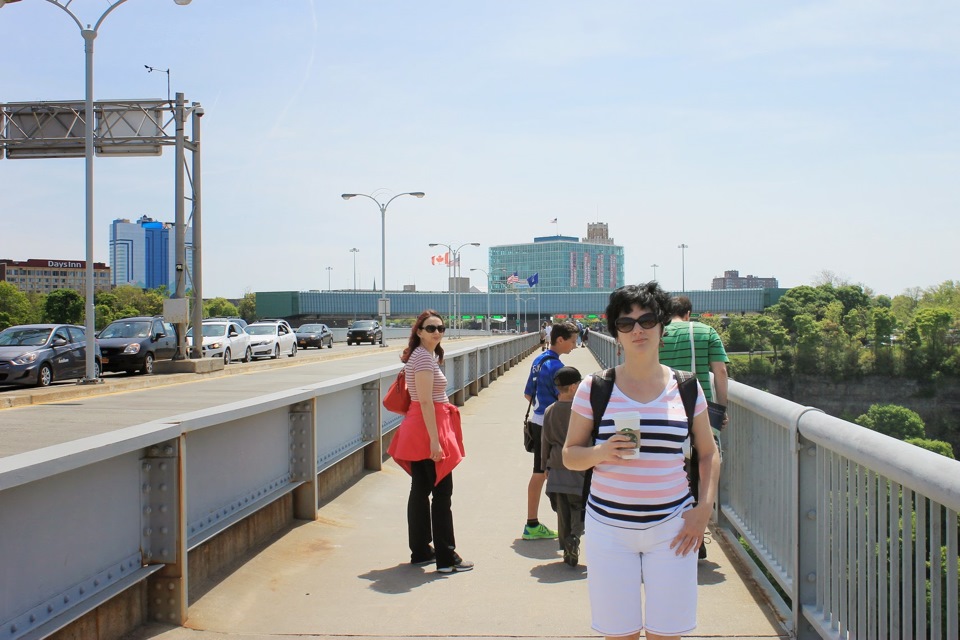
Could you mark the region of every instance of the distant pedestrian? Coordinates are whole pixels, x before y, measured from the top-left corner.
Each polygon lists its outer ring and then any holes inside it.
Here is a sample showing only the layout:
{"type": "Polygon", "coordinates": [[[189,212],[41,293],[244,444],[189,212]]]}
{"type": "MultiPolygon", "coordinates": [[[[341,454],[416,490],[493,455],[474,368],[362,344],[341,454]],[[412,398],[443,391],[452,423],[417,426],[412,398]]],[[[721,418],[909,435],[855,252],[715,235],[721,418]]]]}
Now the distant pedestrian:
{"type": "Polygon", "coordinates": [[[558,400],[545,410],[542,434],[542,458],[546,475],[546,493],[557,516],[558,522],[558,535],[565,563],[575,568],[579,562],[580,542],[584,527],[583,493],[584,471],[572,471],[564,466],[561,453],[566,439],[573,398],[582,378],[580,372],[574,367],[564,366],[555,373],[554,382],[558,392],[558,400]]]}
{"type": "Polygon", "coordinates": [[[541,324],[539,331],[539,341],[540,347],[542,352],[546,350],[546,342],[547,332],[546,330],[547,324],[544,320],[541,324]]]}
{"type": "Polygon", "coordinates": [[[440,343],[445,331],[442,316],[436,311],[428,310],[421,313],[412,329],[407,347],[400,356],[404,366],[406,384],[411,397],[411,405],[387,451],[402,468],[411,475],[411,486],[407,505],[408,537],[412,565],[426,565],[436,563],[437,573],[446,574],[472,570],[475,565],[457,555],[451,506],[453,489],[452,471],[465,456],[459,410],[449,402],[446,392],[447,381],[442,368],[444,351],[440,343]]]}
{"type": "Polygon", "coordinates": [[[589,336],[590,332],[590,328],[588,327],[584,327],[584,330],[582,336],[582,347],[587,347],[588,345],[589,336]]]}

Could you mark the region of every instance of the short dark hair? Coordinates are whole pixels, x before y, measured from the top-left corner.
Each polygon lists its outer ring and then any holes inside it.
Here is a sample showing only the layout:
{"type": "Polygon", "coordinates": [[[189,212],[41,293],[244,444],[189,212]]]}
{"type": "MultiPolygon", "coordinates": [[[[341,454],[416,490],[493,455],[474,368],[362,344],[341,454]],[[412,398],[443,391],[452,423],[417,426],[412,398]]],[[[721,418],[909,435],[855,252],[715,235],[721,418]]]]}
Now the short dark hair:
{"type": "Polygon", "coordinates": [[[558,338],[570,339],[573,336],[578,334],[579,332],[576,326],[571,321],[564,321],[552,325],[550,336],[550,342],[553,346],[558,338]]]}
{"type": "Polygon", "coordinates": [[[616,321],[619,317],[630,313],[635,306],[649,310],[656,315],[662,326],[668,325],[671,319],[671,312],[672,308],[670,298],[666,292],[661,288],[655,280],[641,285],[626,285],[615,290],[610,295],[608,305],[605,312],[610,335],[617,336],[616,321]]]}
{"type": "Polygon", "coordinates": [[[672,313],[673,316],[684,316],[688,313],[692,313],[692,304],[690,300],[687,296],[676,296],[671,299],[672,313]]]}

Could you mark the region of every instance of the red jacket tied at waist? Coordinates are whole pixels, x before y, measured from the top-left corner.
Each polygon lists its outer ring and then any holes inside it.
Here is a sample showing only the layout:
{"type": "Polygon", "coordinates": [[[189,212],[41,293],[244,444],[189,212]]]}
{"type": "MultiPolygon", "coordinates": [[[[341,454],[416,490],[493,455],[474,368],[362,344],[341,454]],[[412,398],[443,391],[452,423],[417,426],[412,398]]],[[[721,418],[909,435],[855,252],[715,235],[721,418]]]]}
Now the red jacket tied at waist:
{"type": "MultiPolygon", "coordinates": [[[[420,403],[414,401],[394,436],[388,449],[388,453],[409,475],[411,462],[430,459],[430,442],[420,403]]],[[[452,471],[461,461],[465,454],[463,443],[460,414],[458,408],[452,404],[433,402],[434,406],[440,446],[444,456],[436,465],[438,483],[452,471]]]]}

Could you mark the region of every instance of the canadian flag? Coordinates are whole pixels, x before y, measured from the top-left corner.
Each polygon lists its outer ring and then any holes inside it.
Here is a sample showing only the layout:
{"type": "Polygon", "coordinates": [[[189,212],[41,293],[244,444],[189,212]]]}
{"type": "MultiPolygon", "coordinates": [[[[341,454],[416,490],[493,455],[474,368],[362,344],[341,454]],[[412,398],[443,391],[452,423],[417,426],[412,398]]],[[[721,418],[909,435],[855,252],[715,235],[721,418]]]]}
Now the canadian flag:
{"type": "Polygon", "coordinates": [[[449,252],[437,255],[431,257],[431,265],[449,265],[449,252]]]}

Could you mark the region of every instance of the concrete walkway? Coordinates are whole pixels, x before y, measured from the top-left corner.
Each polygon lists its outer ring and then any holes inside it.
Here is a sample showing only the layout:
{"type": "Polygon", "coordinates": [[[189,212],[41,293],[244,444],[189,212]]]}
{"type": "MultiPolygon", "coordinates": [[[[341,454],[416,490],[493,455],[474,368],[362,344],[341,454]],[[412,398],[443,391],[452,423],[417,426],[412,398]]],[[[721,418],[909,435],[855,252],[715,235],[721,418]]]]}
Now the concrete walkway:
{"type": "MultiPolygon", "coordinates": [[[[214,584],[191,605],[187,628],[174,628],[151,623],[129,639],[192,640],[302,636],[317,639],[538,638],[551,639],[592,638],[586,583],[588,557],[575,569],[563,564],[555,541],[524,541],[520,539],[525,516],[525,492],[533,457],[523,451],[521,425],[526,403],[521,393],[532,355],[462,407],[467,458],[455,472],[454,511],[459,553],[477,564],[473,572],[447,576],[407,564],[405,506],[409,483],[407,475],[390,460],[381,472],[369,473],[321,509],[318,521],[296,525],[214,584]]],[[[719,543],[709,545],[709,560],[700,563],[700,626],[692,638],[787,638],[761,597],[754,594],[719,543]]],[[[589,351],[582,348],[563,358],[586,374],[599,368],[589,351]]],[[[554,528],[556,519],[544,498],[540,518],[554,528]]]]}

